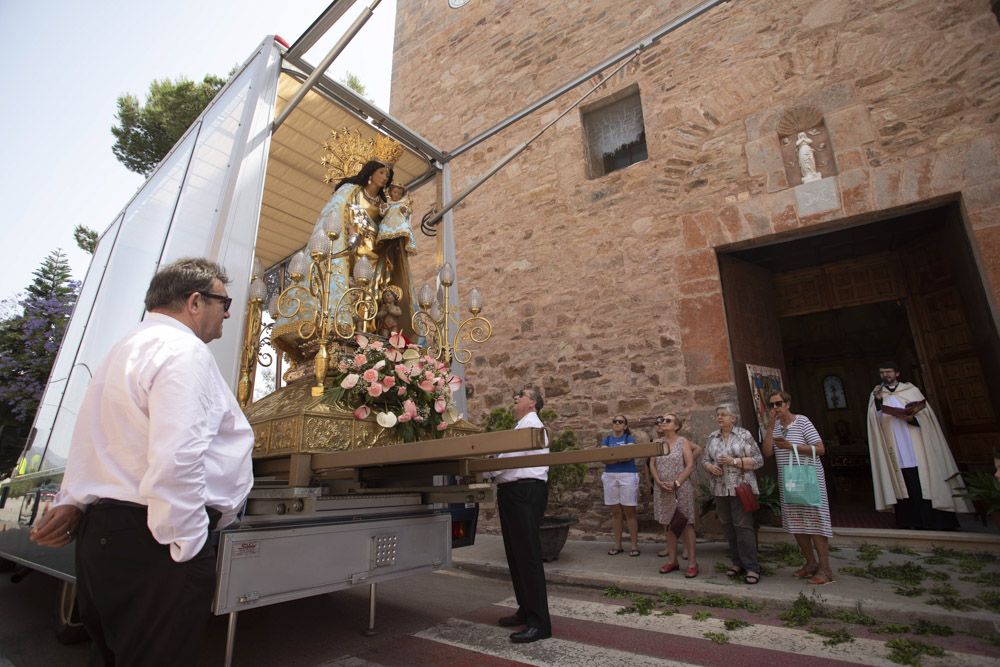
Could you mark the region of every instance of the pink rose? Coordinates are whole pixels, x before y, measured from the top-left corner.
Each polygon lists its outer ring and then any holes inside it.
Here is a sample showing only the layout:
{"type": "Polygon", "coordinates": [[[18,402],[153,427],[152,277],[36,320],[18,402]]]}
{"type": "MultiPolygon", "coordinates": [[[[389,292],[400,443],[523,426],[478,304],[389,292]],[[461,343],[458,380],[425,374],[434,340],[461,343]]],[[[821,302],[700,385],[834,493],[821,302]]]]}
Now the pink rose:
{"type": "Polygon", "coordinates": [[[440,431],[444,431],[448,428],[448,424],[443,421],[436,425],[436,430],[440,431]]]}
{"type": "Polygon", "coordinates": [[[402,386],[401,385],[398,389],[397,394],[399,396],[404,396],[406,393],[406,387],[402,386]]]}
{"type": "Polygon", "coordinates": [[[337,366],[340,373],[347,373],[348,369],[348,364],[344,361],[340,361],[337,366]]]}
{"type": "Polygon", "coordinates": [[[435,376],[433,372],[429,370],[424,372],[424,378],[428,380],[434,380],[435,376]]]}
{"type": "Polygon", "coordinates": [[[359,374],[348,374],[342,381],[340,386],[345,390],[349,390],[356,386],[360,378],[359,374]]]}
{"type": "Polygon", "coordinates": [[[354,362],[355,366],[361,366],[367,363],[367,358],[365,355],[359,354],[354,357],[354,362]]]}
{"type": "Polygon", "coordinates": [[[364,380],[368,383],[373,383],[377,380],[379,375],[377,370],[372,368],[365,371],[362,376],[364,380]]]}
{"type": "Polygon", "coordinates": [[[440,414],[444,412],[446,407],[446,400],[438,398],[440,399],[435,400],[434,404],[434,408],[436,412],[440,414]]]}
{"type": "Polygon", "coordinates": [[[353,412],[353,414],[356,419],[362,420],[368,417],[371,411],[369,407],[365,405],[357,407],[353,412]]]}
{"type": "Polygon", "coordinates": [[[395,376],[387,375],[382,380],[382,385],[384,389],[388,389],[394,386],[396,381],[395,376]]]}
{"type": "Polygon", "coordinates": [[[420,382],[418,386],[421,390],[428,393],[432,393],[434,389],[433,381],[425,379],[420,382]]]}
{"type": "Polygon", "coordinates": [[[384,344],[380,341],[375,341],[371,343],[369,347],[374,350],[381,350],[384,348],[384,344]]]}
{"type": "Polygon", "coordinates": [[[383,393],[384,389],[382,385],[378,383],[374,383],[369,386],[368,390],[368,394],[373,397],[379,397],[383,393]]]}

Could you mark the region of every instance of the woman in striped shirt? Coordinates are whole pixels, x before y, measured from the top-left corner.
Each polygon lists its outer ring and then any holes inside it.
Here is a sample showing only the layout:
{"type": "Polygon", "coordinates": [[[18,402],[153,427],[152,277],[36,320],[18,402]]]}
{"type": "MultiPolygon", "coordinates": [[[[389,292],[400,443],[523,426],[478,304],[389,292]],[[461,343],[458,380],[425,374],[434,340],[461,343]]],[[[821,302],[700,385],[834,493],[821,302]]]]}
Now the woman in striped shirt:
{"type": "Polygon", "coordinates": [[[820,585],[833,582],[833,574],[829,560],[829,540],[832,536],[832,531],[824,471],[818,457],[825,453],[825,448],[822,440],[811,421],[803,415],[797,415],[790,412],[791,395],[786,392],[776,392],[769,397],[769,421],[761,448],[765,457],[775,454],[779,475],[779,488],[781,496],[781,510],[783,527],[794,536],[806,561],[805,565],[793,574],[798,578],[808,577],[809,584],[820,585]],[[803,464],[815,466],[820,492],[820,506],[792,505],[786,503],[784,490],[783,467],[794,461],[791,450],[794,446],[803,464]],[[813,458],[813,446],[817,456],[813,458]]]}

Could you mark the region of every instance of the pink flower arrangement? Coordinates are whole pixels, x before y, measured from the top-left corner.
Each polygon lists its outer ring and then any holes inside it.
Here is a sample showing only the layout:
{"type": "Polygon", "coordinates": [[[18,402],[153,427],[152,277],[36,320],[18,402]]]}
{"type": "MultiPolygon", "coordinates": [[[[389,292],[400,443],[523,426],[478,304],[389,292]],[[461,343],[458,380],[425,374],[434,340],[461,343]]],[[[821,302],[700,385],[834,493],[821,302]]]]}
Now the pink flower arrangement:
{"type": "Polygon", "coordinates": [[[418,346],[410,343],[398,332],[394,332],[386,342],[379,340],[371,341],[365,336],[356,336],[357,350],[337,362],[334,387],[329,393],[334,400],[351,407],[355,418],[364,420],[374,413],[378,424],[396,430],[405,442],[439,435],[460,418],[451,394],[461,388],[461,379],[451,373],[447,365],[421,352],[418,346]]]}

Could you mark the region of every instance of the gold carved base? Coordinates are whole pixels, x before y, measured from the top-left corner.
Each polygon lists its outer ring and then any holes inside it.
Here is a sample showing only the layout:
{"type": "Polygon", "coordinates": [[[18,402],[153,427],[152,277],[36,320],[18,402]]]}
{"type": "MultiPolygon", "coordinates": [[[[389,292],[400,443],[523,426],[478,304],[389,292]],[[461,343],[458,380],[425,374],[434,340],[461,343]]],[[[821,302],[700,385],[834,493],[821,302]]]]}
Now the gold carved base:
{"type": "MultiPolygon", "coordinates": [[[[277,391],[247,406],[244,411],[254,431],[255,441],[253,459],[277,458],[294,454],[314,454],[384,447],[403,443],[393,429],[386,429],[377,424],[373,414],[364,420],[355,419],[351,410],[325,402],[323,397],[311,396],[312,379],[304,378],[277,391]]],[[[450,437],[478,433],[481,429],[463,420],[447,428],[443,436],[450,437]]]]}

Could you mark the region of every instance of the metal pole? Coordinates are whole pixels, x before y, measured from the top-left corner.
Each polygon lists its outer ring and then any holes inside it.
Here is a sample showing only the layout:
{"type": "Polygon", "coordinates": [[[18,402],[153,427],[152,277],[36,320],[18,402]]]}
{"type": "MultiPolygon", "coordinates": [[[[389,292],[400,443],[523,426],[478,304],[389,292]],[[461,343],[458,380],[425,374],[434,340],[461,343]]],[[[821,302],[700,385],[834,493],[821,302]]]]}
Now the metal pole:
{"type": "Polygon", "coordinates": [[[669,33],[689,22],[703,13],[728,0],[707,0],[667,23],[635,44],[616,54],[565,84],[553,90],[515,114],[502,121],[449,153],[449,160],[454,158],[489,138],[594,76],[610,66],[627,57],[635,51],[647,48],[669,33]]]}
{"type": "MultiPolygon", "coordinates": [[[[594,86],[576,101],[525,142],[517,147],[451,201],[444,205],[443,209],[421,224],[422,227],[433,227],[445,214],[449,214],[452,209],[478,188],[487,180],[519,155],[533,142],[568,113],[574,109],[599,88],[604,82],[630,63],[641,52],[641,48],[635,51],[632,56],[623,62],[599,83],[594,86]]],[[[450,165],[446,164],[445,169],[450,165]]]]}
{"type": "Polygon", "coordinates": [[[343,36],[337,42],[331,50],[310,74],[306,80],[272,124],[272,132],[276,131],[323,75],[335,59],[339,55],[372,15],[375,8],[380,4],[381,0],[373,0],[371,5],[361,13],[343,36]]]}
{"type": "MultiPolygon", "coordinates": [[[[450,299],[458,311],[459,321],[462,317],[458,288],[460,276],[456,253],[452,212],[448,210],[443,218],[442,241],[443,261],[451,264],[455,271],[455,281],[449,289],[450,293],[450,299]]],[[[465,390],[465,365],[453,360],[451,366],[452,373],[459,377],[462,382],[461,389],[454,394],[455,406],[460,414],[467,414],[467,404],[465,390]]],[[[449,164],[444,164],[442,168],[442,179],[441,194],[442,200],[447,201],[451,194],[451,168],[449,164]]],[[[457,327],[454,322],[448,321],[446,335],[449,341],[454,340],[453,336],[457,331],[457,327]]]]}
{"type": "Polygon", "coordinates": [[[366,636],[373,636],[376,634],[375,625],[376,595],[376,583],[370,583],[369,619],[368,628],[362,633],[366,636]]]}
{"type": "Polygon", "coordinates": [[[228,623],[224,667],[231,667],[233,658],[236,630],[238,612],[235,611],[228,614],[228,623]]]}

